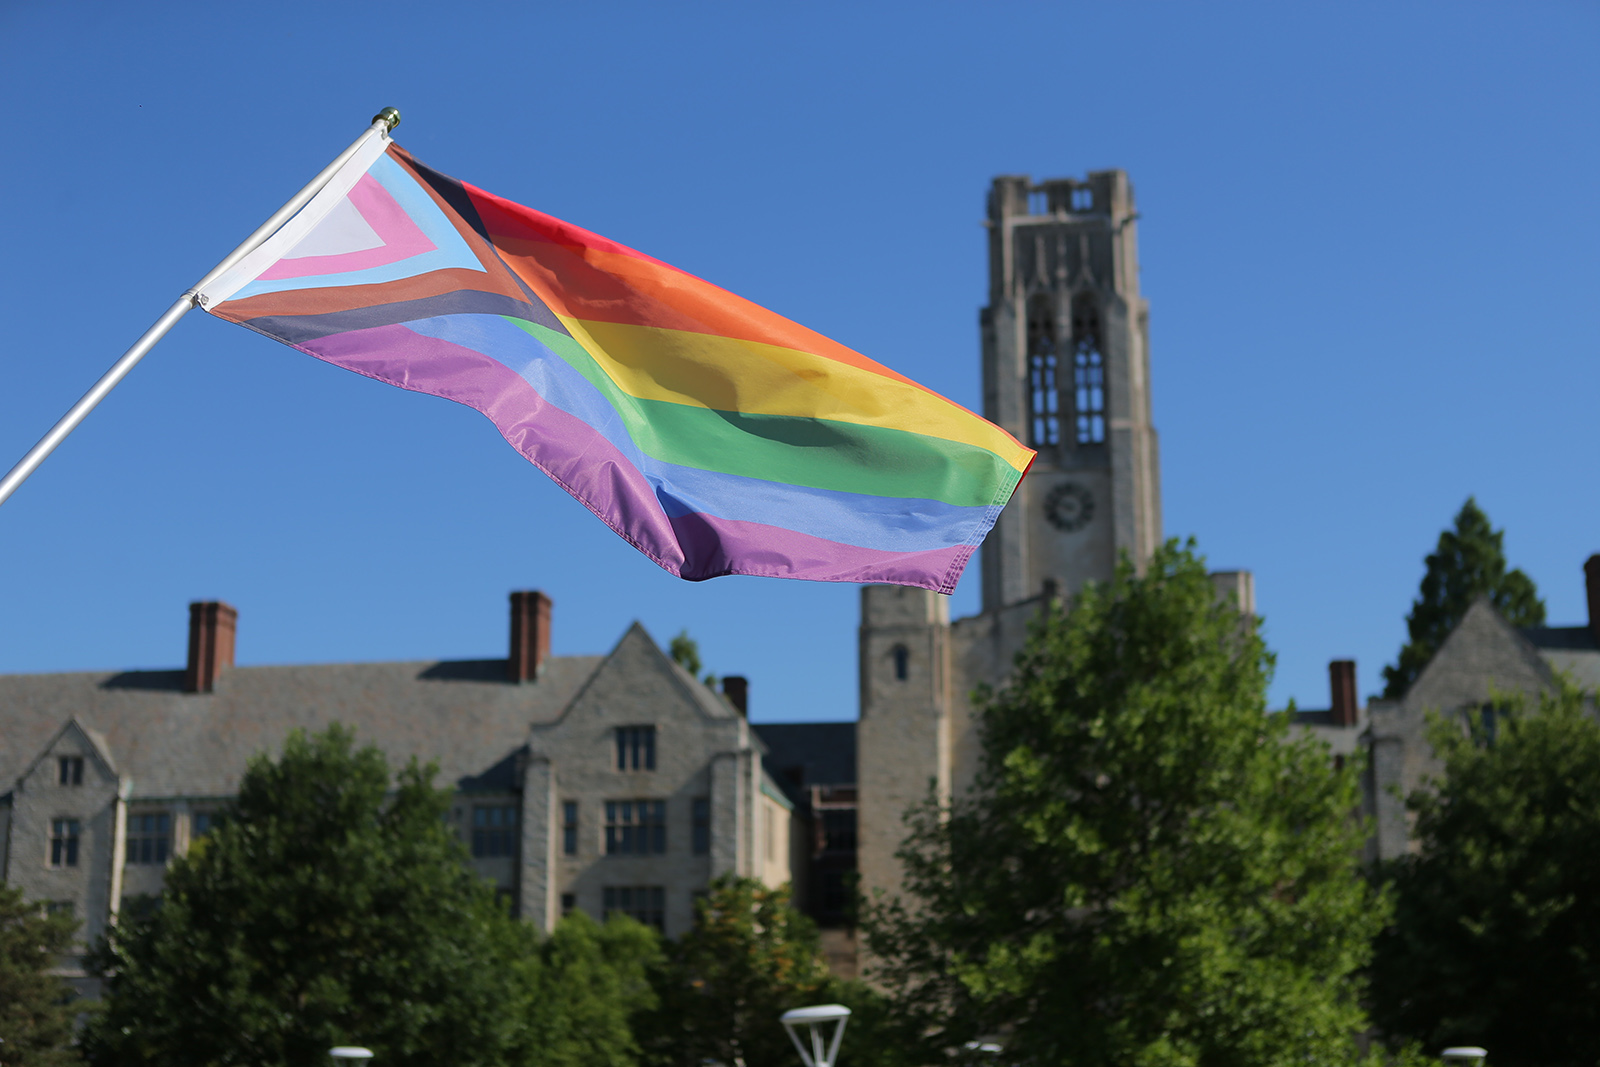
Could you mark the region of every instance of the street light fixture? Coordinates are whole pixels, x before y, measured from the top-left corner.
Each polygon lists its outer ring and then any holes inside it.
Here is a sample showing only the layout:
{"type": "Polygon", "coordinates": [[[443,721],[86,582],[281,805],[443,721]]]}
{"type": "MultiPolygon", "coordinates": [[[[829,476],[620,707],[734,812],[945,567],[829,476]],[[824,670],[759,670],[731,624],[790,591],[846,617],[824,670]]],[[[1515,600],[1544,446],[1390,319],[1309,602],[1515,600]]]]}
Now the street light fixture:
{"type": "Polygon", "coordinates": [[[836,1004],[831,1004],[793,1009],[783,1014],[781,1020],[806,1067],[834,1067],[847,1020],[851,1013],[849,1008],[836,1004]],[[836,1024],[831,1041],[827,1041],[826,1028],[829,1023],[836,1024]],[[808,1042],[802,1042],[796,1027],[806,1027],[808,1042]]]}
{"type": "Polygon", "coordinates": [[[368,1049],[362,1047],[348,1046],[340,1046],[330,1049],[329,1055],[340,1063],[342,1067],[352,1067],[357,1062],[369,1060],[373,1057],[373,1053],[368,1049]]]}
{"type": "Polygon", "coordinates": [[[1479,1067],[1487,1055],[1487,1051],[1483,1048],[1472,1046],[1460,1046],[1445,1049],[1441,1054],[1442,1059],[1453,1067],[1479,1067]]]}

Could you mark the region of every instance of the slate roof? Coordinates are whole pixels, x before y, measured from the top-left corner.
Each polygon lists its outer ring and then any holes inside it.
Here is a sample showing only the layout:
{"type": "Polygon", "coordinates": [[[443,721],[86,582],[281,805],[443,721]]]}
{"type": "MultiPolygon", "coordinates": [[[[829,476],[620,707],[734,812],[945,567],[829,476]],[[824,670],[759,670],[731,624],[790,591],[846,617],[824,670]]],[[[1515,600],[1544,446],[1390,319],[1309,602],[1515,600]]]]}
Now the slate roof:
{"type": "Polygon", "coordinates": [[[1592,693],[1600,690],[1600,648],[1590,627],[1584,626],[1566,627],[1537,627],[1520,629],[1519,633],[1535,647],[1539,653],[1555,670],[1568,672],[1579,688],[1592,693]]]}
{"type": "Polygon", "coordinates": [[[824,722],[824,723],[750,724],[768,747],[765,763],[772,773],[786,788],[792,785],[856,785],[856,722],[824,722]],[[801,781],[797,784],[789,773],[792,768],[801,768],[801,781]]]}
{"type": "Polygon", "coordinates": [[[337,721],[354,728],[358,743],[375,743],[397,767],[413,756],[439,763],[438,783],[465,789],[509,789],[514,755],[525,743],[531,723],[555,719],[602,661],[602,656],[551,657],[538,681],[518,685],[504,681],[505,660],[340,664],[230,668],[222,673],[212,694],[183,693],[183,671],[90,672],[0,676],[0,793],[8,791],[67,721],[74,719],[100,736],[119,772],[131,781],[132,798],[232,796],[251,755],[278,750],[293,727],[319,730],[337,721]]]}

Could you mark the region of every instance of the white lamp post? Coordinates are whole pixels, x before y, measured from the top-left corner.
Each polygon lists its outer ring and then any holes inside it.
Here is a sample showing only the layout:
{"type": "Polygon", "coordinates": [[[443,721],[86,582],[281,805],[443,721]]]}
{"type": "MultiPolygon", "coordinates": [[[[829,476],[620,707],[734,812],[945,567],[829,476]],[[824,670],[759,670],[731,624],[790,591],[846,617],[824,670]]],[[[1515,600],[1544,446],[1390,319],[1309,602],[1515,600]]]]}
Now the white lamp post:
{"type": "Polygon", "coordinates": [[[1441,1054],[1442,1059],[1452,1067],[1479,1067],[1487,1055],[1485,1048],[1470,1046],[1446,1048],[1441,1054]]]}
{"type": "Polygon", "coordinates": [[[806,1067],[834,1067],[847,1020],[851,1013],[850,1009],[841,1005],[831,1004],[794,1009],[783,1014],[781,1020],[806,1067]],[[830,1042],[827,1038],[826,1028],[831,1023],[836,1025],[830,1042]],[[796,1027],[806,1027],[807,1041],[803,1042],[796,1027]]]}
{"type": "Polygon", "coordinates": [[[340,1067],[353,1067],[357,1064],[372,1058],[373,1054],[369,1049],[352,1046],[340,1046],[330,1049],[329,1055],[340,1063],[340,1067]]]}

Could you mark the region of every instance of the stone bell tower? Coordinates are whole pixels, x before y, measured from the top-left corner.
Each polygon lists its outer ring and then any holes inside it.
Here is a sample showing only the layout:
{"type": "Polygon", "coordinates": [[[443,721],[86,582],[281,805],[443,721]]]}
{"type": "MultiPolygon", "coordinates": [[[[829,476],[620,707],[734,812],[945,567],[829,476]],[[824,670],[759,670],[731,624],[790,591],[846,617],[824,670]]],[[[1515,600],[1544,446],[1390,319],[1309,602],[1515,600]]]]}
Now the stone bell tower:
{"type": "Polygon", "coordinates": [[[1025,175],[995,178],[988,202],[990,277],[989,305],[981,311],[984,415],[1038,451],[1039,457],[982,548],[983,611],[992,612],[1038,595],[1048,582],[1068,596],[1088,580],[1107,580],[1121,551],[1141,564],[1161,541],[1161,525],[1157,441],[1150,414],[1147,305],[1140,295],[1135,208],[1132,188],[1123,170],[1090,172],[1086,180],[1054,179],[1035,184],[1025,175]]]}
{"type": "Polygon", "coordinates": [[[970,696],[978,684],[1004,685],[1035,616],[1051,595],[1071,596],[1088,580],[1109,580],[1121,551],[1142,565],[1161,541],[1157,438],[1151,426],[1146,304],[1140,295],[1133,192],[1124,172],[1113,170],[1035,184],[1025,176],[996,178],[988,202],[990,273],[989,305],[981,311],[984,415],[1039,451],[1038,457],[982,546],[982,611],[951,622],[946,597],[924,590],[890,586],[863,586],[859,638],[861,702],[857,730],[858,870],[863,891],[898,893],[903,873],[895,854],[906,833],[905,812],[931,797],[941,802],[963,795],[973,785],[982,749],[970,696]]]}

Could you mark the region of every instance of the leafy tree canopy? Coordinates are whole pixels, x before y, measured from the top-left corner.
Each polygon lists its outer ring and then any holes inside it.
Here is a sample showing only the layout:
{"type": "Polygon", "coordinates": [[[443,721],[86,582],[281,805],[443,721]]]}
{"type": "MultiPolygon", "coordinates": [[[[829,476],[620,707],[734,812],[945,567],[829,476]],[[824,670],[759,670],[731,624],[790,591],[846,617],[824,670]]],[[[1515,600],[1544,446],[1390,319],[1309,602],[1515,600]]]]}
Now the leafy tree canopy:
{"type": "Polygon", "coordinates": [[[640,1049],[632,1029],[632,1017],[655,1006],[656,999],[648,974],[660,962],[660,939],[654,930],[624,916],[614,916],[601,926],[576,909],[560,923],[539,948],[540,966],[525,1010],[529,1025],[520,1039],[515,1061],[545,1067],[635,1067],[640,1049]]]}
{"type": "Polygon", "coordinates": [[[448,795],[431,787],[432,769],[410,764],[393,784],[385,759],[376,748],[356,749],[349,731],[336,727],[316,736],[291,735],[279,760],[259,756],[248,767],[231,817],[169,868],[163,901],[147,920],[129,924],[101,948],[98,961],[109,981],[105,1009],[88,1027],[83,1043],[94,1064],[291,1065],[321,1062],[334,1044],[372,1047],[379,1063],[396,1065],[501,1064],[517,1049],[537,957],[531,928],[510,918],[492,890],[467,868],[461,843],[446,823],[448,795]]]}
{"type": "Polygon", "coordinates": [[[0,1063],[8,1067],[64,1067],[81,1062],[77,1049],[72,1048],[73,990],[51,972],[60,956],[70,951],[78,923],[67,914],[44,915],[38,903],[27,901],[20,890],[0,883],[0,1063]]]}
{"type": "Polygon", "coordinates": [[[785,1010],[819,1001],[831,979],[820,957],[818,934],[813,924],[790,906],[788,888],[772,889],[756,880],[725,875],[714,881],[707,894],[696,901],[696,926],[668,948],[666,961],[655,977],[661,1004],[656,1012],[640,1021],[651,1061],[664,1067],[697,1067],[706,1059],[749,1067],[786,1066],[796,1056],[778,1020],[785,1010]]]}
{"type": "Polygon", "coordinates": [[[1574,690],[1546,695],[1532,714],[1513,709],[1488,722],[1477,716],[1466,730],[1459,718],[1434,717],[1430,739],[1445,768],[1436,789],[1411,796],[1420,851],[1389,868],[1397,899],[1394,923],[1379,939],[1373,972],[1374,1016],[1387,1033],[1421,1040],[1428,1049],[1457,1044],[1482,1045],[1500,1067],[1573,1067],[1600,1062],[1600,726],[1574,690]]]}
{"type": "MultiPolygon", "coordinates": [[[[669,642],[669,656],[692,677],[698,677],[702,666],[698,644],[685,628],[669,642]]],[[[703,680],[705,685],[714,689],[717,681],[716,675],[707,673],[703,680]]]]}
{"type": "Polygon", "coordinates": [[[669,655],[676,663],[692,676],[698,677],[702,664],[697,641],[691,637],[686,628],[670,640],[669,647],[669,655]]]}
{"type": "Polygon", "coordinates": [[[757,880],[724,875],[713,882],[707,894],[696,902],[696,926],[666,950],[666,960],[655,972],[659,1006],[639,1019],[638,1027],[646,1050],[645,1062],[656,1067],[698,1067],[710,1060],[733,1067],[792,1067],[800,1061],[778,1018],[788,1009],[822,1003],[843,1003],[853,1010],[840,1054],[841,1064],[863,1067],[901,1067],[908,1062],[882,997],[860,983],[841,981],[830,974],[822,956],[816,926],[791,906],[789,887],[769,888],[757,880]]]}
{"type": "Polygon", "coordinates": [[[1493,530],[1487,516],[1470,496],[1454,519],[1454,528],[1441,532],[1436,550],[1425,558],[1426,569],[1418,595],[1407,618],[1409,640],[1401,650],[1396,665],[1384,667],[1385,698],[1400,698],[1476,599],[1485,595],[1513,627],[1540,626],[1546,619],[1546,609],[1531,578],[1518,568],[1508,571],[1503,546],[1504,530],[1493,530]]]}
{"type": "Polygon", "coordinates": [[[1086,587],[1069,610],[1041,616],[1006,689],[981,695],[982,762],[976,791],[944,812],[929,803],[913,816],[904,849],[905,896],[866,904],[869,945],[901,1011],[927,1039],[921,1062],[943,1062],[975,1040],[999,1037],[1007,1063],[1253,1066],[1354,1061],[1354,1034],[1363,1029],[1361,970],[1387,913],[1382,897],[1359,874],[1358,768],[1335,769],[1324,745],[1288,739],[1285,717],[1266,715],[1265,693],[1272,660],[1252,624],[1219,600],[1194,549],[1171,542],[1156,551],[1141,575],[1124,559],[1108,587],[1086,587]]]}

